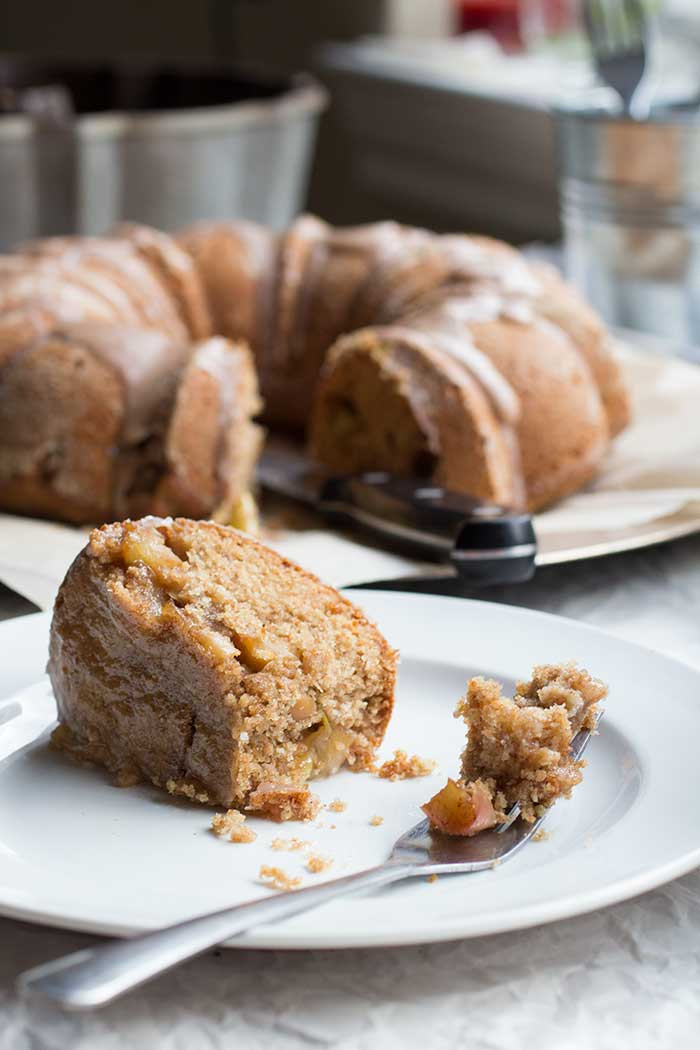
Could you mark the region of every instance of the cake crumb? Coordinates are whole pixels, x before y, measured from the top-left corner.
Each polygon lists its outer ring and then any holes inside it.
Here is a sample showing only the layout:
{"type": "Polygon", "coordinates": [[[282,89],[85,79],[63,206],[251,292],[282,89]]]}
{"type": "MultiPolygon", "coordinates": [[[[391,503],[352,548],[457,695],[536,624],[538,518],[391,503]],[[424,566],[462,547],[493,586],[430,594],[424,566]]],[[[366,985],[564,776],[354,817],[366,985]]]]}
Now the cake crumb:
{"type": "Polygon", "coordinates": [[[279,822],[292,820],[309,821],[314,819],[318,813],[321,804],[319,798],[311,793],[308,788],[285,784],[261,783],[250,795],[247,806],[251,811],[260,812],[270,819],[279,822]]]}
{"type": "Polygon", "coordinates": [[[223,813],[218,813],[213,816],[211,822],[211,829],[217,836],[222,837],[227,835],[230,841],[236,843],[249,843],[256,840],[257,834],[251,828],[243,825],[246,819],[245,815],[234,809],[230,809],[223,813]]]}
{"type": "Polygon", "coordinates": [[[384,820],[384,817],[380,815],[373,815],[370,819],[369,824],[372,826],[377,827],[383,824],[384,820]]]}
{"type": "Polygon", "coordinates": [[[570,797],[572,789],[581,781],[585,763],[571,756],[572,737],[581,729],[595,729],[598,705],[607,695],[607,686],[574,664],[535,666],[530,681],[518,683],[512,698],[503,695],[499,681],[477,677],[469,680],[467,692],[457,705],[455,716],[463,718],[467,726],[467,744],[462,756],[461,780],[467,784],[481,782],[492,792],[495,807],[501,811],[518,802],[523,820],[534,823],[557,799],[570,797]]]}
{"type": "Polygon", "coordinates": [[[273,839],[270,845],[273,850],[280,851],[297,851],[308,847],[312,844],[305,840],[294,837],[289,839],[277,838],[273,839]]]}
{"type": "Polygon", "coordinates": [[[377,775],[381,778],[393,781],[427,776],[434,772],[437,765],[436,761],[424,759],[417,755],[409,756],[406,751],[397,748],[391,758],[383,763],[377,770],[377,775]]]}
{"type": "Polygon", "coordinates": [[[328,804],[326,808],[330,811],[339,813],[344,812],[347,808],[347,803],[336,797],[333,801],[328,804]]]}
{"type": "Polygon", "coordinates": [[[172,795],[181,795],[191,800],[206,804],[212,801],[206,792],[197,788],[191,781],[177,781],[171,778],[166,781],[166,790],[172,795]]]}
{"type": "Polygon", "coordinates": [[[495,858],[490,865],[491,870],[495,870],[496,868],[500,866],[501,862],[500,858],[495,858]]]}
{"type": "Polygon", "coordinates": [[[279,867],[263,865],[260,869],[259,874],[259,878],[268,885],[273,888],[283,891],[295,889],[301,885],[301,879],[296,877],[291,877],[279,867]]]}
{"type": "Polygon", "coordinates": [[[551,837],[551,833],[543,828],[541,828],[536,831],[532,837],[532,841],[537,842],[547,841],[551,837]]]}
{"type": "Polygon", "coordinates": [[[333,859],[314,854],[310,854],[307,860],[306,869],[311,873],[320,873],[329,869],[333,863],[333,859]]]}
{"type": "Polygon", "coordinates": [[[426,881],[429,883],[434,883],[438,881],[438,875],[434,873],[427,877],[426,881]]]}

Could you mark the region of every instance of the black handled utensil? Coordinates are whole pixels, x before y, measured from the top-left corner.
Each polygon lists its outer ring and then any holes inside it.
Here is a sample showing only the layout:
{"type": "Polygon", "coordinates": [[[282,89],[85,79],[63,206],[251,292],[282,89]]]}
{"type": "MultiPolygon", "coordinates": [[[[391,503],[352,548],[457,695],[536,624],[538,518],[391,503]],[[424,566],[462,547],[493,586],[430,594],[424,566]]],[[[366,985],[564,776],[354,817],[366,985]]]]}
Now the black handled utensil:
{"type": "Polygon", "coordinates": [[[332,520],[355,527],[391,548],[452,565],[461,579],[475,586],[521,582],[533,577],[537,549],[531,517],[526,513],[479,501],[467,495],[449,491],[425,479],[404,479],[379,471],[355,475],[329,476],[311,465],[302,450],[290,444],[276,440],[267,447],[258,467],[258,479],[264,487],[310,506],[332,520]]]}

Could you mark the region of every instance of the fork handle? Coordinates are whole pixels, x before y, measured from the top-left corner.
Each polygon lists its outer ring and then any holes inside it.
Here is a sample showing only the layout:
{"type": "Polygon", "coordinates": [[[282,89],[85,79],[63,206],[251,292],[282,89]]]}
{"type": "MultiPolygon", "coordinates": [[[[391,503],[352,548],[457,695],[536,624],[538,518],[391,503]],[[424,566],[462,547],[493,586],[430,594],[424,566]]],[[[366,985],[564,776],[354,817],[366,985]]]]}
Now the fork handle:
{"type": "Polygon", "coordinates": [[[104,1005],[177,964],[256,926],[270,924],[314,908],[343,895],[388,884],[417,873],[417,865],[386,864],[298,890],[280,893],[181,922],[147,934],[82,950],[38,966],[21,974],[18,979],[19,991],[36,994],[66,1009],[85,1010],[104,1005]]]}

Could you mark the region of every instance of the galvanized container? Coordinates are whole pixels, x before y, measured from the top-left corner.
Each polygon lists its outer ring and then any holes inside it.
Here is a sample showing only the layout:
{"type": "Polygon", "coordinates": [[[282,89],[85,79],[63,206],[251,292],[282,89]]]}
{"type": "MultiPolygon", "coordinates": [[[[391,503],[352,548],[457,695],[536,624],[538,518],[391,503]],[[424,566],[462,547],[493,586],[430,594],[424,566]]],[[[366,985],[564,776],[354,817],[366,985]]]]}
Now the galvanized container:
{"type": "Polygon", "coordinates": [[[558,111],[562,213],[567,273],[611,324],[660,335],[682,344],[700,344],[700,112],[691,106],[656,110],[647,121],[637,122],[604,108],[567,108],[558,111]]]}
{"type": "Polygon", "coordinates": [[[131,72],[72,70],[15,71],[17,83],[49,83],[88,86],[86,101],[78,99],[76,115],[54,119],[38,118],[21,113],[0,116],[0,249],[5,249],[32,236],[69,232],[96,234],[125,218],[172,230],[196,221],[243,217],[277,227],[285,226],[303,205],[318,119],[326,103],[326,93],[312,78],[300,75],[283,84],[240,76],[231,71],[147,71],[131,72]],[[214,95],[215,104],[187,103],[214,95]],[[92,104],[100,105],[98,112],[81,112],[92,104]],[[115,99],[115,108],[104,108],[105,99],[115,99]]]}

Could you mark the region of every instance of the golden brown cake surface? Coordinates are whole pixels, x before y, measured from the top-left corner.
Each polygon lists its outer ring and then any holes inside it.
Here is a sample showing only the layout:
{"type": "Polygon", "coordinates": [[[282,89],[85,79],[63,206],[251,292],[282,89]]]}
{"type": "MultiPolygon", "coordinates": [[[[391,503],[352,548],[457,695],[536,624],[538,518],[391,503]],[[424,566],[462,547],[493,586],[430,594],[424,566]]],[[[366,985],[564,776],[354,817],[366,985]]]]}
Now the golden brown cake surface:
{"type": "Polygon", "coordinates": [[[58,704],[60,723],[55,744],[128,779],[139,777],[197,801],[249,807],[282,819],[308,819],[316,810],[305,783],[336,770],[343,763],[367,762],[382,739],[392,709],[396,658],[376,628],[349,601],[289,561],[234,530],[208,522],[148,518],[141,521],[117,523],[95,530],[65,579],[57,598],[51,632],[49,672],[58,704]]]}

